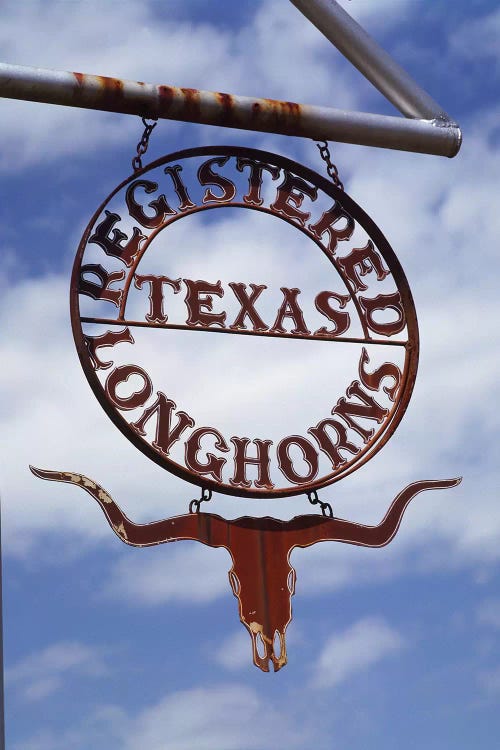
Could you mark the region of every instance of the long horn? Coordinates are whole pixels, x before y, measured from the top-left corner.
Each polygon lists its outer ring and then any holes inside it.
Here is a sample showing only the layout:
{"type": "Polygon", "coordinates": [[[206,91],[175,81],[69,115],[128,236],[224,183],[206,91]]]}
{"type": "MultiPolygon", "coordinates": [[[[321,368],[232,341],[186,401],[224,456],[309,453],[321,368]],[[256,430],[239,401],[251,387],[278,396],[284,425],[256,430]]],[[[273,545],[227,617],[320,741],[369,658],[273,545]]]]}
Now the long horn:
{"type": "Polygon", "coordinates": [[[387,545],[394,537],[398,530],[405,511],[412,499],[419,493],[427,490],[446,489],[459,485],[463,479],[459,477],[454,479],[440,480],[423,480],[412,483],[400,492],[394,500],[381,523],[376,526],[363,525],[340,519],[314,516],[298,517],[289,522],[291,531],[293,528],[296,533],[293,546],[306,547],[321,541],[336,541],[370,547],[381,547],[387,545]],[[311,522],[313,518],[317,519],[316,523],[311,522]]]}
{"type": "Polygon", "coordinates": [[[132,546],[143,547],[185,539],[190,539],[199,541],[213,547],[226,546],[227,536],[226,522],[217,516],[203,513],[193,513],[166,519],[146,524],[137,524],[130,520],[103,487],[93,480],[79,473],[45,470],[30,466],[31,473],[42,479],[69,483],[80,487],[90,494],[100,505],[111,528],[122,541],[132,546]]]}
{"type": "Polygon", "coordinates": [[[328,518],[312,514],[296,517],[288,521],[269,518],[253,518],[245,517],[228,521],[215,514],[203,513],[193,513],[161,520],[146,524],[137,524],[131,521],[103,488],[97,483],[81,474],[38,469],[30,466],[32,474],[43,479],[70,483],[82,487],[99,503],[112,529],[122,541],[133,546],[144,547],[184,539],[194,539],[213,547],[224,547],[229,550],[231,546],[231,538],[238,527],[286,533],[289,550],[296,546],[306,547],[321,541],[336,541],[370,547],[381,547],[387,545],[397,533],[404,513],[411,500],[420,492],[433,489],[446,489],[459,485],[463,478],[443,480],[422,480],[411,484],[401,491],[394,500],[381,523],[376,526],[367,526],[336,518],[328,518]]]}

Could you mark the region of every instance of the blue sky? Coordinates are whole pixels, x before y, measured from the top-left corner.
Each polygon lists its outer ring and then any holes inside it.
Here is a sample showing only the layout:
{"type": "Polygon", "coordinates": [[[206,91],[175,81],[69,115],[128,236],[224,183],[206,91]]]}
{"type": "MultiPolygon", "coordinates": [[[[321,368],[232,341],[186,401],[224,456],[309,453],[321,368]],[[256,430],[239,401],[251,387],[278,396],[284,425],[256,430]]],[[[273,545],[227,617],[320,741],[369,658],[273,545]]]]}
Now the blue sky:
{"type": "MultiPolygon", "coordinates": [[[[332,749],[496,747],[500,726],[499,472],[498,297],[496,278],[498,241],[500,14],[494,1],[356,0],[343,4],[463,127],[464,144],[455,160],[338,144],[332,148],[347,191],[374,219],[394,247],[412,287],[420,325],[421,359],[415,392],[403,422],[386,448],[364,467],[320,496],[331,501],[338,517],[378,524],[393,497],[408,483],[424,478],[465,477],[458,489],[420,495],[409,508],[397,538],[382,551],[326,543],[292,554],[298,582],[288,634],[289,664],[277,674],[263,674],[251,664],[251,647],[227,580],[229,560],[225,552],[186,542],[142,551],[126,547],[111,533],[98,507],[77,488],[35,480],[27,465],[82,472],[100,482],[135,521],[148,521],[184,512],[197,491],[145,459],[113,426],[93,396],[78,363],[69,325],[68,292],[71,267],[82,231],[105,196],[127,176],[142,128],[139,118],[2,100],[0,166],[2,181],[0,299],[2,366],[0,373],[1,480],[3,528],[7,748],[14,750],[266,750],[278,747],[332,749]]],[[[92,2],[6,0],[0,8],[2,61],[391,114],[393,109],[286,0],[229,3],[195,0],[92,2]]],[[[162,121],[154,132],[148,154],[152,159],[183,147],[213,144],[249,145],[283,154],[324,172],[313,142],[162,121]]],[[[305,498],[260,503],[216,497],[212,511],[228,516],[269,514],[284,518],[310,511],[305,498]]],[[[305,362],[287,370],[286,393],[321,391],[328,381],[305,362]]],[[[216,370],[216,359],[207,354],[209,366],[192,381],[200,391],[216,385],[230,395],[239,373],[216,370]]],[[[275,369],[263,370],[259,393],[275,389],[275,369]]],[[[207,231],[220,263],[225,251],[215,227],[207,231]]],[[[311,270],[303,263],[304,285],[311,270]]]]}

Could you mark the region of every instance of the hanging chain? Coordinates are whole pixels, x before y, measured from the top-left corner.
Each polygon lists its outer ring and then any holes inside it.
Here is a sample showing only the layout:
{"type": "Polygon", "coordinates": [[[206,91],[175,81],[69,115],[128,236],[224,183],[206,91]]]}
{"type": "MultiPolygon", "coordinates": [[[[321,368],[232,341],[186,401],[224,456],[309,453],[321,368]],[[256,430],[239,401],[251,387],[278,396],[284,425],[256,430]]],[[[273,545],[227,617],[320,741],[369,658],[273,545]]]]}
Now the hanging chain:
{"type": "MultiPolygon", "coordinates": [[[[337,166],[332,161],[328,143],[325,139],[323,142],[317,142],[316,144],[320,153],[321,157],[325,163],[327,168],[327,172],[334,185],[341,190],[344,190],[344,185],[340,179],[337,166]]],[[[323,516],[333,518],[333,510],[331,504],[320,500],[316,491],[312,490],[306,494],[311,505],[319,505],[323,516]]]]}
{"type": "Polygon", "coordinates": [[[323,516],[333,518],[333,513],[332,506],[328,503],[320,500],[316,491],[312,490],[313,491],[307,492],[307,496],[309,500],[309,502],[313,505],[319,504],[323,516]]]}
{"type": "Polygon", "coordinates": [[[135,173],[142,168],[142,157],[146,152],[148,148],[150,135],[157,124],[157,119],[154,117],[152,123],[148,123],[147,119],[144,117],[141,118],[145,128],[141,139],[137,145],[137,155],[132,160],[132,166],[135,173]]]}
{"type": "Polygon", "coordinates": [[[202,502],[209,502],[212,498],[212,491],[208,489],[203,488],[201,496],[199,499],[194,499],[190,502],[189,507],[189,513],[200,513],[200,506],[202,502]]]}
{"type": "Polygon", "coordinates": [[[328,143],[326,140],[321,143],[316,143],[317,146],[320,152],[321,157],[325,163],[327,168],[327,172],[335,186],[342,190],[344,189],[343,183],[340,179],[337,166],[332,162],[328,143]]]}

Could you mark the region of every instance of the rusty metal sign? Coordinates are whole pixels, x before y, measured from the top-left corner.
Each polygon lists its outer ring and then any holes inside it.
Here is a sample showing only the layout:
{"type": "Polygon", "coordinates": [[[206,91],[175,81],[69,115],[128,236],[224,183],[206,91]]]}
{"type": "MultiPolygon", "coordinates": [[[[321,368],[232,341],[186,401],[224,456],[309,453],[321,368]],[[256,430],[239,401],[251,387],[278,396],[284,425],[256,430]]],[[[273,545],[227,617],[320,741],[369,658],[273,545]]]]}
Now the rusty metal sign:
{"type": "Polygon", "coordinates": [[[31,467],[32,473],[43,479],[71,483],[83,488],[99,503],[112,529],[122,541],[132,546],[143,547],[182,540],[195,540],[212,547],[225,547],[231,556],[232,566],[228,574],[232,590],[239,603],[240,618],[251,636],[254,663],[263,671],[268,672],[271,664],[276,672],[287,663],[285,633],[292,616],[291,599],[294,593],[296,576],[289,560],[291,551],[296,547],[304,548],[322,541],[337,541],[361,546],[378,548],[387,545],[396,534],[407,506],[416,495],[425,490],[450,488],[459,484],[461,479],[419,481],[408,486],[395,498],[381,523],[376,526],[366,526],[335,518],[329,518],[319,515],[304,515],[285,521],[267,517],[262,518],[244,517],[231,521],[210,513],[192,513],[142,525],[131,522],[107,492],[94,481],[80,474],[42,470],[31,467]]]}
{"type": "MultiPolygon", "coordinates": [[[[341,479],[365,463],[386,443],[403,417],[412,391],[418,362],[418,325],[409,286],[396,256],[380,230],[353,200],[323,177],[283,157],[250,149],[222,147],[190,149],[165,157],[134,174],[111,194],[94,215],[84,234],[75,261],[71,285],[71,313],[73,332],[82,367],[98,400],[117,427],[151,460],[178,476],[208,489],[241,497],[283,497],[318,489],[341,479]],[[239,400],[243,432],[225,435],[214,413],[208,425],[178,399],[172,383],[177,373],[170,372],[163,383],[156,382],[134,344],[145,328],[155,332],[163,352],[173,349],[172,331],[198,336],[202,333],[314,342],[321,347],[335,347],[335,358],[339,359],[341,344],[356,352],[356,369],[345,383],[325,395],[323,409],[274,440],[266,433],[251,436],[243,418],[252,401],[239,400]],[[324,262],[323,282],[312,298],[301,302],[299,287],[282,284],[271,291],[255,268],[252,277],[221,282],[216,268],[212,277],[191,279],[180,261],[185,251],[169,238],[180,219],[185,223],[195,214],[214,214],[213,209],[233,210],[240,208],[278,218],[301,233],[303,258],[320,253],[324,262]],[[268,309],[272,294],[276,307],[268,309]]],[[[276,262],[280,264],[281,249],[276,247],[276,262]]],[[[281,410],[289,408],[284,394],[281,410]]]]}
{"type": "Polygon", "coordinates": [[[291,550],[328,540],[381,548],[395,536],[407,505],[419,491],[455,487],[461,479],[419,481],[410,485],[395,498],[380,526],[369,527],[334,518],[331,506],[319,499],[317,491],[351,474],[375,455],[392,436],[407,409],[416,377],[419,346],[417,320],[410,289],[396,255],[375,223],[341,188],[302,165],[268,152],[234,147],[205,147],[176,152],[138,170],[110,194],[93,216],[81,239],[73,269],[70,294],[72,327],[79,358],[91,388],[112,422],[141,452],[168,471],[203,488],[200,500],[191,502],[188,514],[141,526],[129,520],[102,486],[80,474],[30,468],[37,477],[79,485],[96,499],[115,533],[128,545],[145,546],[188,539],[227,549],[233,562],[228,578],[239,603],[240,618],[251,636],[254,662],[262,671],[278,670],[287,662],[285,632],[290,620],[296,573],[288,562],[291,550]],[[214,491],[244,498],[281,498],[306,493],[323,515],[303,515],[288,521],[246,517],[228,521],[199,507],[214,491]],[[264,267],[260,246],[263,241],[253,221],[229,235],[213,233],[238,211],[270,222],[273,261],[264,267]],[[256,367],[274,366],[275,395],[256,419],[255,394],[267,390],[269,379],[257,386],[256,367]],[[212,382],[203,358],[217,346],[207,346],[207,333],[226,334],[209,340],[211,345],[229,341],[253,348],[232,350],[224,359],[215,354],[212,382]],[[293,372],[303,365],[310,368],[310,392],[298,400],[293,389],[293,372]],[[281,366],[271,347],[294,347],[287,365],[281,366]],[[225,375],[238,367],[242,381],[225,388],[225,375]],[[193,226],[199,237],[197,251],[192,252],[193,226]],[[289,234],[275,234],[278,225],[289,234]],[[265,269],[273,278],[264,282],[265,269]],[[195,361],[185,349],[195,350],[195,361]]]}

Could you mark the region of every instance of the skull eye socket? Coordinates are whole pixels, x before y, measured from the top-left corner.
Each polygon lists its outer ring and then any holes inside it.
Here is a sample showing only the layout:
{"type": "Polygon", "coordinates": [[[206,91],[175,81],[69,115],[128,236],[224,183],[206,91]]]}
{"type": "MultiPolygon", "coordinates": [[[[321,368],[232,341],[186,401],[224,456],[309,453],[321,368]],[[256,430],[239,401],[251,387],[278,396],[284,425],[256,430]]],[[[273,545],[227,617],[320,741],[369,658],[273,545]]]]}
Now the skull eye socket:
{"type": "Polygon", "coordinates": [[[235,596],[238,596],[240,592],[240,582],[236,575],[233,571],[229,571],[229,579],[233,592],[235,596]]]}

